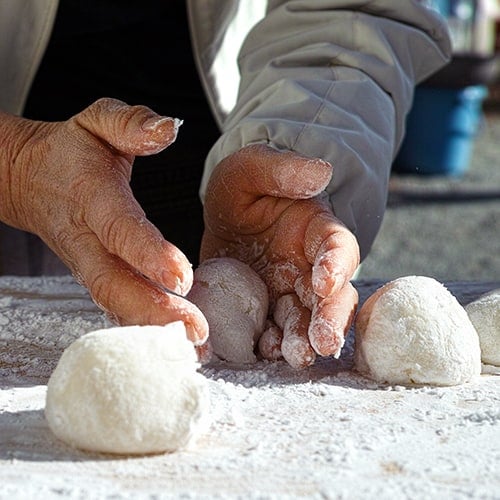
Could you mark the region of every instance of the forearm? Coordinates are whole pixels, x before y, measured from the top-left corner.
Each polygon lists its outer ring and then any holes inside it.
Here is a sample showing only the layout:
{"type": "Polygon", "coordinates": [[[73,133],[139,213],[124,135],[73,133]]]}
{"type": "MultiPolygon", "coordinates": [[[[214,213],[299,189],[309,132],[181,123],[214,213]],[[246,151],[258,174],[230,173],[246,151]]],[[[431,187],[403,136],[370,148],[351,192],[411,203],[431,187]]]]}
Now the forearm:
{"type": "Polygon", "coordinates": [[[224,125],[224,133],[208,157],[205,183],[214,165],[233,151],[251,142],[267,142],[281,148],[294,150],[305,155],[327,159],[335,166],[333,180],[328,189],[335,213],[357,236],[365,256],[381,222],[386,199],[387,184],[391,163],[403,136],[405,115],[410,109],[414,84],[444,64],[449,54],[449,44],[443,23],[432,13],[415,2],[396,3],[383,0],[370,2],[312,1],[304,9],[304,2],[273,2],[279,5],[250,33],[240,54],[241,82],[238,103],[224,125]]]}

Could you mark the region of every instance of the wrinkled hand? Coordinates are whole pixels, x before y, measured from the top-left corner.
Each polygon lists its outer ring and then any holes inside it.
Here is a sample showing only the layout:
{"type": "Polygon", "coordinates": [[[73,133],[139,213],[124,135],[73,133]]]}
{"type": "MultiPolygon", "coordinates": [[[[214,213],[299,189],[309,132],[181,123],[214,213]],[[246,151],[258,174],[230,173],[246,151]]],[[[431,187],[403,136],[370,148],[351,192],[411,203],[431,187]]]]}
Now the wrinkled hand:
{"type": "Polygon", "coordinates": [[[225,255],[234,257],[252,266],[267,284],[271,298],[271,313],[276,324],[271,324],[262,337],[259,344],[262,355],[267,358],[275,358],[278,352],[294,367],[304,367],[313,363],[317,354],[324,356],[339,354],[346,333],[352,322],[357,303],[357,292],[349,282],[359,263],[359,249],[355,237],[334,215],[326,197],[321,195],[331,178],[333,168],[324,160],[307,158],[292,152],[280,152],[264,145],[249,145],[229,156],[217,165],[208,184],[205,203],[205,231],[202,244],[201,259],[225,255]]]}
{"type": "Polygon", "coordinates": [[[12,162],[8,190],[10,202],[3,215],[4,222],[37,234],[59,255],[80,282],[86,286],[95,302],[120,324],[164,324],[176,320],[184,320],[191,340],[202,343],[208,332],[206,320],[196,307],[181,297],[168,293],[165,288],[183,296],[192,285],[192,268],[185,256],[175,246],[164,240],[161,234],[148,220],[132,194],[129,184],[134,156],[156,154],[175,140],[179,123],[173,119],[159,116],[146,107],[128,105],[112,99],[101,99],[66,122],[51,123],[26,121],[20,129],[26,139],[12,162]]]}

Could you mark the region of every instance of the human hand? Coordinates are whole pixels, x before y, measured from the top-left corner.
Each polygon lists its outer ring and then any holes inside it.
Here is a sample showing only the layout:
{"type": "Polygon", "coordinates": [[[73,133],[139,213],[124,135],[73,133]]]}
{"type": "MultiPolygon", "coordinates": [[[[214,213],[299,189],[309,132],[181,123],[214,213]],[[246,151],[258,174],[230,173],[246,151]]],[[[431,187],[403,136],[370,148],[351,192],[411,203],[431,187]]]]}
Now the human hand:
{"type": "Polygon", "coordinates": [[[161,234],[148,220],[132,194],[129,184],[134,156],[158,153],[175,141],[179,122],[171,118],[161,117],[146,107],[133,106],[111,99],[101,99],[66,122],[49,123],[24,120],[16,122],[17,139],[10,142],[15,153],[11,155],[6,185],[1,187],[8,204],[2,203],[0,214],[4,222],[39,235],[65,263],[81,283],[87,287],[94,301],[119,324],[164,324],[177,320],[183,320],[191,340],[201,344],[208,336],[208,326],[201,312],[192,304],[178,295],[185,295],[192,285],[192,268],[183,253],[163,238],[161,234]]]}
{"type": "Polygon", "coordinates": [[[352,322],[358,299],[356,291],[349,281],[359,264],[359,249],[355,237],[334,215],[326,197],[321,194],[331,179],[332,167],[323,160],[303,157],[293,152],[281,152],[264,145],[256,144],[245,147],[221,161],[214,171],[207,187],[205,203],[205,229],[201,252],[201,261],[211,257],[231,256],[245,262],[255,269],[268,286],[271,299],[271,313],[277,325],[271,325],[264,333],[259,344],[261,355],[272,359],[279,351],[292,367],[300,368],[314,363],[316,355],[338,355],[343,344],[344,337],[352,322]]]}

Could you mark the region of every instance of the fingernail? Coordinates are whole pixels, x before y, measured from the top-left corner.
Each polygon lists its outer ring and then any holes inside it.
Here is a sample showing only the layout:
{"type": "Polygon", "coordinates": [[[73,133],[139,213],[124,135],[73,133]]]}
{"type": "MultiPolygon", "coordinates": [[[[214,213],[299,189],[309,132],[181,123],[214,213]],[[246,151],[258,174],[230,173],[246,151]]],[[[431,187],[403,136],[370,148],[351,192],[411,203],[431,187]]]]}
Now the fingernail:
{"type": "Polygon", "coordinates": [[[186,332],[187,336],[193,343],[196,348],[202,345],[207,341],[208,337],[208,323],[205,324],[206,328],[205,329],[205,333],[198,331],[195,326],[189,323],[185,322],[186,332]]]}
{"type": "Polygon", "coordinates": [[[159,125],[171,119],[166,117],[156,116],[150,118],[143,122],[141,128],[145,131],[151,131],[157,129],[159,125]]]}
{"type": "Polygon", "coordinates": [[[163,124],[167,122],[173,122],[175,135],[176,135],[179,128],[183,123],[183,120],[176,118],[157,116],[145,120],[140,128],[145,131],[153,131],[160,127],[163,124]]]}
{"type": "Polygon", "coordinates": [[[170,283],[174,282],[172,286],[169,287],[169,291],[184,297],[188,293],[192,286],[193,280],[192,273],[187,273],[183,276],[179,276],[174,274],[168,270],[163,271],[162,282],[165,283],[170,283]]]}
{"type": "Polygon", "coordinates": [[[178,295],[184,296],[189,292],[190,288],[191,288],[189,284],[182,280],[178,277],[176,277],[176,284],[174,289],[175,293],[180,294],[178,295]]]}

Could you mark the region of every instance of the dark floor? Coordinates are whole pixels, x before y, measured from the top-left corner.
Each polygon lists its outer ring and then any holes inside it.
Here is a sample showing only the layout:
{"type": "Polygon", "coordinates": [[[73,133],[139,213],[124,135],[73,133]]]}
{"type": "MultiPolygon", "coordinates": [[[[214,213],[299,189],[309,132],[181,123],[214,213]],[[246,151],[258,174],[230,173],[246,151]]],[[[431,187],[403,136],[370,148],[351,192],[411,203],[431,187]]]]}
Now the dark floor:
{"type": "Polygon", "coordinates": [[[370,254],[362,265],[359,280],[376,278],[389,279],[407,275],[422,275],[431,276],[439,280],[479,280],[500,281],[500,110],[490,106],[486,109],[482,127],[476,139],[469,168],[461,178],[393,175],[391,179],[388,207],[381,229],[370,254]]]}

